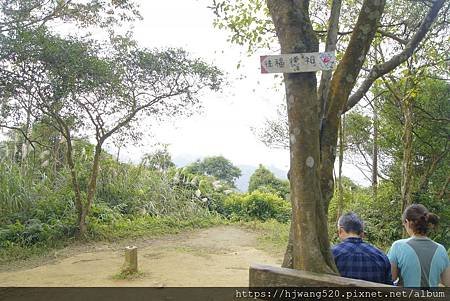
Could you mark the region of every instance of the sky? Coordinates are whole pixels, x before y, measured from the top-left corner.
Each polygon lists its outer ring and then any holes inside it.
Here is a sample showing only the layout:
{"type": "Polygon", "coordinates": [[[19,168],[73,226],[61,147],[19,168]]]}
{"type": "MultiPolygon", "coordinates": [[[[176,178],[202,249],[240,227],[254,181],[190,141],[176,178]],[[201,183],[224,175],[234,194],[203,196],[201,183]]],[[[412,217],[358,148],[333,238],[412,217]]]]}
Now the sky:
{"type": "Polygon", "coordinates": [[[140,1],[140,11],[144,19],[136,24],[134,29],[135,37],[143,47],[182,47],[194,57],[199,57],[210,63],[215,65],[225,72],[227,84],[220,93],[213,92],[203,93],[201,100],[203,108],[201,113],[181,120],[171,120],[159,125],[152,124],[150,131],[152,137],[144,138],[142,147],[129,147],[126,152],[122,152],[122,159],[134,159],[142,153],[150,150],[151,145],[157,142],[169,144],[169,150],[173,157],[185,156],[200,157],[222,155],[236,164],[257,165],[262,164],[288,170],[289,162],[289,151],[269,149],[259,141],[251,129],[262,127],[265,120],[276,116],[277,105],[283,101],[282,89],[275,91],[276,81],[273,76],[260,74],[258,55],[248,57],[244,48],[227,42],[227,32],[213,28],[213,12],[207,8],[208,1],[200,0],[185,0],[183,1],[140,1]],[[241,66],[237,70],[237,64],[242,60],[241,66]]]}
{"type": "MultiPolygon", "coordinates": [[[[289,151],[269,148],[259,141],[251,128],[262,128],[265,120],[276,118],[277,108],[284,100],[284,89],[280,83],[272,74],[261,74],[259,55],[274,54],[261,51],[249,57],[245,48],[228,42],[228,32],[213,27],[214,13],[206,7],[211,4],[211,0],[158,1],[136,0],[140,5],[140,10],[143,20],[134,24],[134,37],[142,46],[150,48],[181,47],[191,54],[219,67],[226,75],[227,85],[219,93],[207,91],[201,95],[200,100],[203,107],[202,112],[191,117],[175,120],[171,120],[158,124],[147,122],[140,123],[146,134],[138,145],[129,145],[119,153],[122,161],[138,162],[143,155],[152,151],[157,143],[168,144],[170,153],[175,162],[193,161],[199,158],[222,155],[236,165],[258,166],[260,164],[287,172],[289,168],[289,151]]],[[[351,178],[356,182],[363,185],[369,184],[357,169],[344,162],[343,174],[351,178]]],[[[109,151],[115,152],[111,145],[109,151]]]]}
{"type": "MultiPolygon", "coordinates": [[[[147,121],[139,122],[145,134],[138,144],[130,144],[120,151],[120,160],[127,162],[139,162],[144,154],[152,152],[157,144],[167,144],[174,162],[185,164],[205,157],[222,155],[235,165],[256,166],[262,164],[280,175],[286,174],[289,169],[289,150],[270,149],[260,142],[252,129],[261,129],[267,119],[276,119],[278,106],[284,102],[284,88],[281,84],[280,77],[275,78],[273,74],[260,74],[260,55],[275,54],[262,50],[249,57],[244,47],[228,42],[228,32],[213,27],[214,13],[206,6],[211,5],[211,0],[189,0],[177,1],[135,0],[140,6],[140,10],[143,20],[136,22],[133,26],[134,37],[142,47],[155,48],[180,47],[189,52],[192,57],[197,57],[220,68],[225,74],[227,85],[219,92],[204,91],[200,97],[202,111],[192,116],[175,120],[170,118],[164,122],[158,123],[147,121]]],[[[371,185],[358,169],[344,161],[343,174],[359,184],[366,186],[371,185]]],[[[112,153],[118,153],[110,142],[105,148],[112,153]]],[[[64,32],[64,23],[57,27],[64,32]]]]}

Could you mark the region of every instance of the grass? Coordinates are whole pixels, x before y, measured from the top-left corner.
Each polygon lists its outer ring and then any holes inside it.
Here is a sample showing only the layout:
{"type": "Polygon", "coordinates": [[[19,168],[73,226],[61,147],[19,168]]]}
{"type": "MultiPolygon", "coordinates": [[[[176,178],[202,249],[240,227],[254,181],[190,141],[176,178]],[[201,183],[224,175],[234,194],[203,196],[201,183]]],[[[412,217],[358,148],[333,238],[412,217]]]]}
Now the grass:
{"type": "Polygon", "coordinates": [[[0,266],[4,264],[23,260],[40,258],[45,256],[52,257],[54,254],[54,252],[67,246],[73,242],[73,239],[64,239],[66,240],[53,241],[46,243],[40,243],[29,246],[24,246],[16,244],[12,244],[2,248],[0,248],[0,266]]]}
{"type": "Polygon", "coordinates": [[[137,271],[138,272],[122,271],[117,274],[113,275],[112,278],[114,280],[130,280],[128,281],[134,280],[141,279],[145,277],[147,275],[143,272],[137,271]]]}
{"type": "Polygon", "coordinates": [[[239,222],[238,225],[251,230],[255,231],[258,235],[258,247],[270,253],[276,254],[278,256],[283,256],[288,242],[290,223],[281,223],[275,220],[269,220],[264,222],[260,221],[239,222]]]}
{"type": "Polygon", "coordinates": [[[222,217],[212,214],[203,216],[186,218],[166,217],[161,217],[141,216],[129,218],[124,218],[116,221],[111,224],[93,224],[90,231],[90,239],[113,241],[125,238],[134,238],[146,236],[158,236],[172,234],[176,234],[182,231],[205,228],[226,223],[226,222],[222,217]]]}

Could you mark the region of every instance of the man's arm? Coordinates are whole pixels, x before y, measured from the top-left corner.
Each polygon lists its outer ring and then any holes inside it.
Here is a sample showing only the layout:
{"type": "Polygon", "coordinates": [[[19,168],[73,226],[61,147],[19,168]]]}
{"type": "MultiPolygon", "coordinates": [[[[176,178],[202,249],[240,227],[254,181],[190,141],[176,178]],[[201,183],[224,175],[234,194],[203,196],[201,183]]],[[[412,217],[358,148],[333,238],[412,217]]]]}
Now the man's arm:
{"type": "Polygon", "coordinates": [[[392,271],[391,264],[388,259],[387,261],[387,265],[386,272],[385,283],[389,285],[394,285],[393,282],[392,271]]]}

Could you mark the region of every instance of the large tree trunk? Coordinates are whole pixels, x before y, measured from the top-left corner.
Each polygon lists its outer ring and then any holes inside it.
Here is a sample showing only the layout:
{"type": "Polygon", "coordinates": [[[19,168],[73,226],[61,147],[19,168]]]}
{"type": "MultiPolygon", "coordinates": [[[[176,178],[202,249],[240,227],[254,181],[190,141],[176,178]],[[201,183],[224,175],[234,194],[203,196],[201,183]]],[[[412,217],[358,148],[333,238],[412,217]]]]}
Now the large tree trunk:
{"type": "Polygon", "coordinates": [[[324,263],[330,261],[323,257],[318,235],[327,234],[326,223],[324,228],[318,228],[318,221],[324,218],[323,208],[321,202],[320,180],[319,175],[320,160],[318,104],[316,89],[316,79],[314,73],[303,73],[299,74],[285,74],[286,93],[288,97],[288,119],[290,123],[291,173],[291,197],[293,208],[294,241],[293,246],[293,268],[319,272],[332,272],[331,268],[324,263]]]}
{"type": "MultiPolygon", "coordinates": [[[[315,73],[308,73],[284,74],[287,103],[290,140],[290,177],[291,189],[293,242],[292,259],[293,268],[312,271],[330,273],[335,271],[329,250],[322,250],[320,235],[325,235],[328,242],[326,216],[322,204],[319,173],[320,163],[320,147],[319,143],[320,125],[319,115],[320,111],[317,94],[317,81],[315,73]]],[[[295,2],[284,0],[282,1],[267,1],[277,33],[282,53],[295,53],[318,52],[318,40],[312,28],[309,18],[309,1],[299,1],[295,2]]]]}
{"type": "Polygon", "coordinates": [[[355,83],[373,39],[381,16],[384,9],[385,1],[371,1],[365,0],[363,5],[348,46],[345,53],[332,78],[328,101],[327,111],[325,113],[321,135],[321,155],[322,163],[321,174],[322,192],[326,209],[332,197],[334,188],[333,173],[333,169],[336,156],[336,149],[338,134],[339,121],[346,105],[351,91],[355,83]]]}
{"type": "MultiPolygon", "coordinates": [[[[301,269],[319,272],[332,272],[336,270],[330,250],[327,227],[327,214],[329,202],[332,198],[334,189],[333,168],[336,154],[337,136],[340,116],[355,82],[376,30],[377,25],[384,8],[385,1],[365,1],[347,50],[333,77],[324,103],[319,106],[316,88],[317,83],[315,73],[285,74],[285,82],[288,107],[288,114],[290,138],[291,168],[291,198],[293,210],[292,222],[290,238],[294,241],[289,244],[283,264],[289,264],[289,252],[292,248],[292,268],[301,269]],[[324,115],[322,122],[319,121],[322,110],[324,115]]],[[[275,26],[282,53],[316,52],[319,47],[309,19],[309,1],[282,1],[268,0],[267,4],[275,26]]]]}
{"type": "MultiPolygon", "coordinates": [[[[328,31],[325,49],[328,52],[336,50],[337,36],[338,35],[339,19],[342,1],[340,0],[333,0],[331,9],[328,27],[328,31]]],[[[318,91],[319,109],[320,126],[322,129],[322,117],[327,105],[326,100],[329,90],[330,86],[330,82],[332,75],[332,70],[328,71],[322,71],[322,74],[320,82],[320,86],[318,91]]],[[[289,268],[293,268],[293,234],[294,230],[291,223],[288,245],[287,246],[283,262],[282,267],[289,268]]]]}

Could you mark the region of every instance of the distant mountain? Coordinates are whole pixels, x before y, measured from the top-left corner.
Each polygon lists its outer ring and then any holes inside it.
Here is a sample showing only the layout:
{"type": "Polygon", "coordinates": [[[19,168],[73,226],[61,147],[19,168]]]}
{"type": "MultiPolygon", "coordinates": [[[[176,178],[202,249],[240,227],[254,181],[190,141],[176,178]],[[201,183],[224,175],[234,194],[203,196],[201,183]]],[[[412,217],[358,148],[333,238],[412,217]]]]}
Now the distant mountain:
{"type": "MultiPolygon", "coordinates": [[[[248,187],[249,180],[251,176],[258,167],[259,166],[247,165],[235,165],[241,170],[242,174],[235,182],[236,187],[239,191],[246,192],[248,187]]],[[[182,167],[194,162],[198,159],[202,160],[204,157],[188,154],[182,154],[184,155],[179,155],[173,158],[173,162],[175,163],[177,167],[182,167]]],[[[269,166],[263,165],[267,168],[272,172],[273,172],[276,177],[282,179],[287,179],[287,170],[283,170],[278,168],[274,166],[269,166]]]]}

